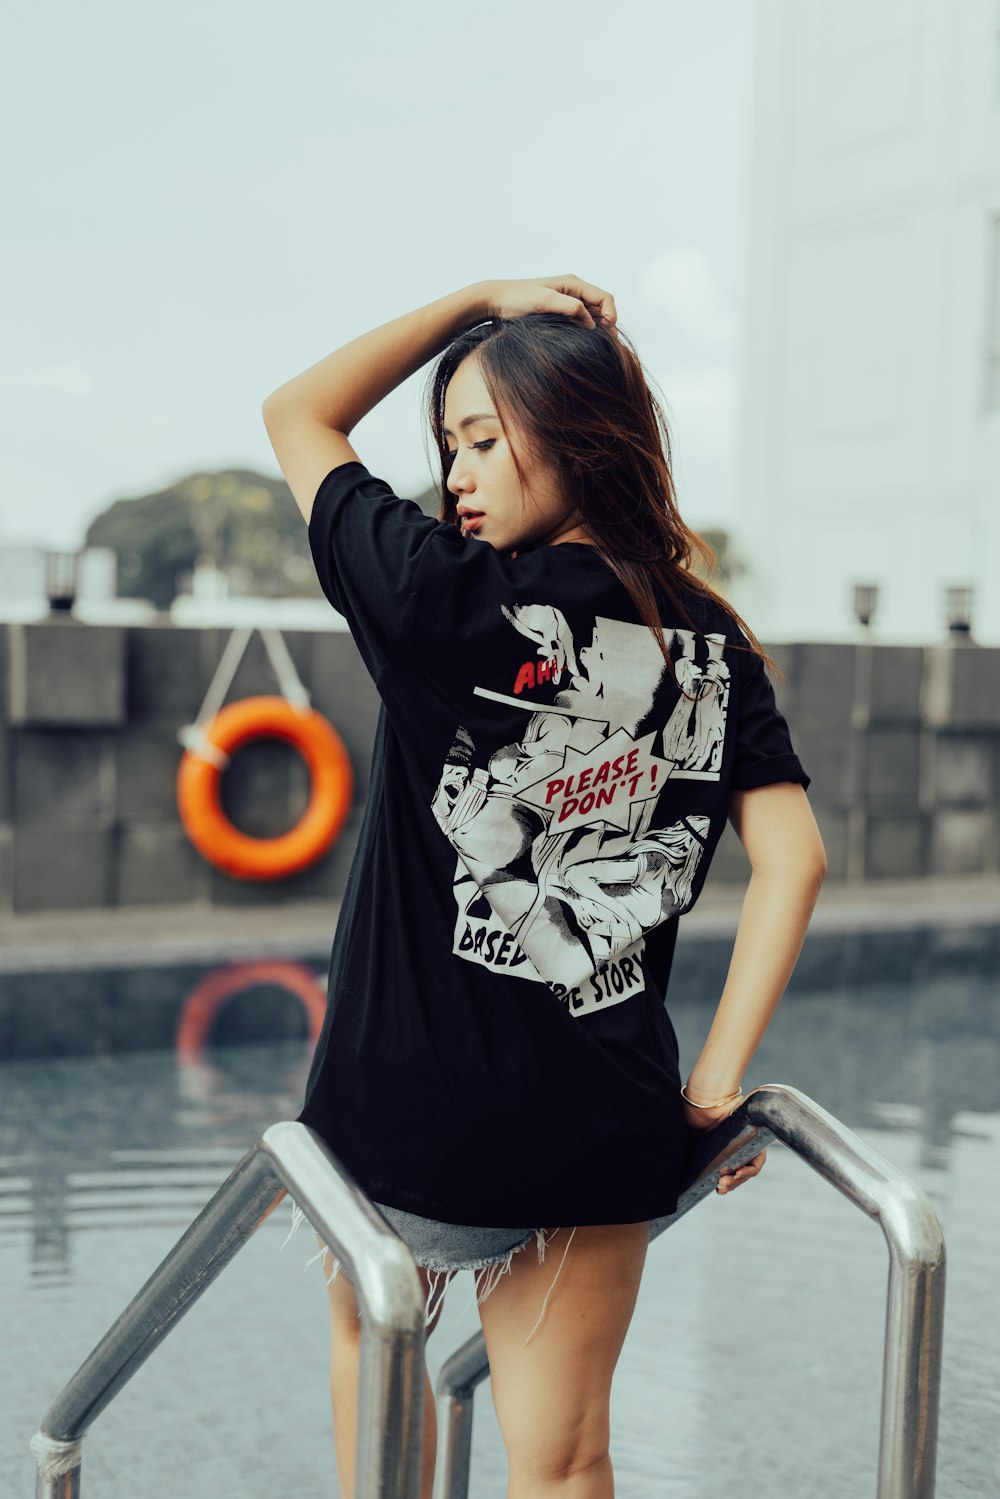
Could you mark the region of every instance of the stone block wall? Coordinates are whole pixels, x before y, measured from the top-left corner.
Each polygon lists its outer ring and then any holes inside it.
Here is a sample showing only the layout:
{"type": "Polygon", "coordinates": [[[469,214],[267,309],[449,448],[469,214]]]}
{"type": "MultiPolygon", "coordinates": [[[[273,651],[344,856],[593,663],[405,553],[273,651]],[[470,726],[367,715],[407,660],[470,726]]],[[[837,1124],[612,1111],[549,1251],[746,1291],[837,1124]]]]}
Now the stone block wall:
{"type": "MultiPolygon", "coordinates": [[[[204,905],[261,904],[340,895],[345,885],[364,805],[378,697],[348,632],[285,630],[283,639],[314,706],[345,740],[356,775],[355,806],[337,840],[318,863],[291,878],[261,884],[232,877],[210,866],[188,840],[176,809],[176,775],[183,752],[177,730],[194,721],[231,632],[224,628],[85,625],[69,617],[0,625],[0,913],[189,902],[204,905]]],[[[827,848],[830,881],[994,872],[1000,868],[1000,650],[965,645],[891,646],[803,642],[766,648],[787,675],[774,678],[775,694],[812,783],[808,794],[827,848]]],[[[238,752],[222,779],[223,807],[236,826],[254,836],[273,836],[291,827],[306,809],[309,789],[305,765],[288,745],[261,740],[238,752]]],[[[225,701],[280,691],[260,634],[254,631],[225,701]]],[[[749,866],[740,842],[727,826],[708,879],[715,883],[745,883],[749,866]]]]}
{"type": "MultiPolygon", "coordinates": [[[[762,642],[786,676],[772,679],[777,703],[788,721],[794,747],[812,780],[808,793],[829,856],[828,880],[869,880],[997,872],[1000,867],[1000,650],[964,644],[913,646],[808,642],[772,646],[762,642]]],[[[747,857],[728,827],[713,864],[711,878],[744,878],[747,857]]]]}

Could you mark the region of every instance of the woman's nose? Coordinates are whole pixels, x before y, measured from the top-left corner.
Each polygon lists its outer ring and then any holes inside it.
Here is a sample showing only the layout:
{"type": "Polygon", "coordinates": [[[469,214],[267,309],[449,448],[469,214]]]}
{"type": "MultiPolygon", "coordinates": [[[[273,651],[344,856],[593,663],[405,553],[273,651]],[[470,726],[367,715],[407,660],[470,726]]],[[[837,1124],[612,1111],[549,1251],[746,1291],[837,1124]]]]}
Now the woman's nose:
{"type": "Polygon", "coordinates": [[[471,477],[467,477],[465,468],[460,459],[456,459],[451,466],[447,481],[447,486],[452,493],[459,497],[468,492],[473,486],[471,477]]]}

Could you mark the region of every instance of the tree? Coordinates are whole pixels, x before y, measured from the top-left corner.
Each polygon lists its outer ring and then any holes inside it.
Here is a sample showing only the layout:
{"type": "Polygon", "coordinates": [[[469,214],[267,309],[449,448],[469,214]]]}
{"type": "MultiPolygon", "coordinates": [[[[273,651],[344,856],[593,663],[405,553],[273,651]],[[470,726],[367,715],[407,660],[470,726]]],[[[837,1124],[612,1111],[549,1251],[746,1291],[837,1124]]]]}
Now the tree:
{"type": "Polygon", "coordinates": [[[197,472],[154,494],[116,500],[90,524],[84,541],[88,545],[110,547],[119,557],[118,595],[150,599],[159,610],[168,608],[179,590],[179,579],[207,558],[230,577],[233,590],[249,595],[310,597],[319,593],[302,518],[285,481],[247,470],[227,470],[215,473],[197,472]]]}

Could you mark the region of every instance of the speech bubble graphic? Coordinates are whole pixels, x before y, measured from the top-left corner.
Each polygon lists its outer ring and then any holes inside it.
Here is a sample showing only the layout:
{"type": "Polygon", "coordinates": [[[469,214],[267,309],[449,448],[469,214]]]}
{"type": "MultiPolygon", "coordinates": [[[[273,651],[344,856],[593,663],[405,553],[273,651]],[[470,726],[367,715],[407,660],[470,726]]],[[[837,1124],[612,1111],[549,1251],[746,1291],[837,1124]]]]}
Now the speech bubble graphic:
{"type": "Polygon", "coordinates": [[[655,731],[637,741],[622,727],[589,751],[581,752],[568,745],[562,767],[519,791],[518,798],[551,813],[550,834],[602,821],[626,831],[630,825],[630,808],[633,803],[655,799],[670,774],[672,763],[654,755],[651,750],[655,731]]]}

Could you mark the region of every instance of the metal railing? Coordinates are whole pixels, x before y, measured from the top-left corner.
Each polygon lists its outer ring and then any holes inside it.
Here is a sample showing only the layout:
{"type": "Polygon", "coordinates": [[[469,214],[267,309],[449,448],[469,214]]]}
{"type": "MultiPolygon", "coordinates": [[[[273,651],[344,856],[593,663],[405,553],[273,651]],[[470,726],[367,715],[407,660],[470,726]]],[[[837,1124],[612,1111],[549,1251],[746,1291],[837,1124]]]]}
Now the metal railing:
{"type": "Polygon", "coordinates": [[[423,1440],[425,1297],[411,1253],[317,1135],[296,1120],[273,1124],[239,1162],[188,1229],[50,1405],[29,1444],[37,1462],[36,1499],[80,1499],[83,1437],[92,1423],[288,1193],[343,1264],[355,1288],[362,1315],[357,1422],[356,1499],[419,1499],[423,1440]]]}
{"type": "MultiPolygon", "coordinates": [[[[660,1228],[665,1231],[716,1187],[721,1171],[745,1163],[776,1140],[785,1144],[880,1225],[890,1251],[884,1347],[880,1439],[876,1499],[934,1499],[944,1309],[945,1247],[940,1223],[923,1189],[808,1096],[786,1085],[764,1085],[752,1091],[733,1114],[694,1143],[675,1211],[660,1228]]],[[[474,1391],[490,1370],[481,1329],[443,1363],[436,1382],[435,1401],[440,1436],[433,1499],[468,1499],[474,1391]]]]}
{"type": "MultiPolygon", "coordinates": [[[[419,1499],[424,1413],[424,1296],[412,1254],[316,1134],[297,1120],[272,1125],[241,1161],[50,1406],[30,1444],[38,1465],[35,1499],[79,1499],[83,1436],[96,1418],[288,1192],[343,1264],[358,1294],[362,1315],[354,1499],[419,1499]]],[[[923,1189],[802,1092],[781,1084],[755,1088],[727,1120],[694,1141],[675,1212],[661,1227],[668,1228],[715,1188],[721,1170],[747,1161],[776,1140],[784,1143],[881,1226],[889,1251],[877,1499],[934,1499],[945,1280],[945,1248],[940,1223],[923,1189]]],[[[468,1499],[474,1391],[490,1370],[481,1328],[442,1365],[435,1389],[439,1439],[433,1499],[468,1499]]]]}

